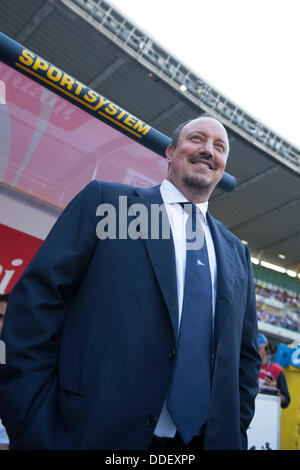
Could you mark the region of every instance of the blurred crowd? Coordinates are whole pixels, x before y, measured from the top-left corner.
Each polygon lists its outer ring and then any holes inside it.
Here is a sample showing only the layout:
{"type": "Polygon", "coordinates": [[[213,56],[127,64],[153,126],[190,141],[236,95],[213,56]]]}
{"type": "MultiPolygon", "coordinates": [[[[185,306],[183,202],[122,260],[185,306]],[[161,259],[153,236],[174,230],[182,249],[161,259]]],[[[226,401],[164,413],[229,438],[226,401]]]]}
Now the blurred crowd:
{"type": "Polygon", "coordinates": [[[255,287],[257,298],[257,315],[258,319],[269,323],[273,325],[282,327],[294,331],[300,332],[300,295],[293,295],[282,289],[277,288],[269,288],[257,285],[255,287]],[[270,299],[274,301],[273,303],[270,303],[270,299]]]}

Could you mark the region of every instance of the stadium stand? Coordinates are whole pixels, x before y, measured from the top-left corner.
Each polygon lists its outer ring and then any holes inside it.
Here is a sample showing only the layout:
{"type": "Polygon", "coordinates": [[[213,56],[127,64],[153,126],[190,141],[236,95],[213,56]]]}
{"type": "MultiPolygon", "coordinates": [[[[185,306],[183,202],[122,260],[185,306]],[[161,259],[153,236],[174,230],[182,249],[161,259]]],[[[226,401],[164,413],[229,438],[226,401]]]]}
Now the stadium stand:
{"type": "Polygon", "coordinates": [[[258,265],[253,265],[253,269],[255,280],[257,308],[257,316],[259,320],[294,331],[300,332],[300,285],[299,281],[285,274],[268,269],[258,265]]]}
{"type": "Polygon", "coordinates": [[[286,290],[291,296],[300,298],[300,281],[296,278],[294,278],[286,274],[275,271],[264,267],[260,265],[253,264],[253,270],[254,276],[258,284],[261,285],[265,283],[266,287],[269,283],[270,288],[280,288],[286,290]]]}

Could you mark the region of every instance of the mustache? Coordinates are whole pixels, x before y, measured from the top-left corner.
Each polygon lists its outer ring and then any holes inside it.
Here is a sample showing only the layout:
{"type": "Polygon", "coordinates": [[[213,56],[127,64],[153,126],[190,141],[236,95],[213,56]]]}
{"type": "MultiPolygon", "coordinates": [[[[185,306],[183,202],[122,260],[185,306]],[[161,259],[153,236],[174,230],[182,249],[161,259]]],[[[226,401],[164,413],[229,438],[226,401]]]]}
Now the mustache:
{"type": "Polygon", "coordinates": [[[208,163],[209,163],[210,167],[213,168],[214,168],[214,164],[212,158],[213,157],[209,154],[204,152],[199,152],[195,154],[194,154],[189,157],[189,161],[192,163],[202,162],[204,161],[208,163]]]}

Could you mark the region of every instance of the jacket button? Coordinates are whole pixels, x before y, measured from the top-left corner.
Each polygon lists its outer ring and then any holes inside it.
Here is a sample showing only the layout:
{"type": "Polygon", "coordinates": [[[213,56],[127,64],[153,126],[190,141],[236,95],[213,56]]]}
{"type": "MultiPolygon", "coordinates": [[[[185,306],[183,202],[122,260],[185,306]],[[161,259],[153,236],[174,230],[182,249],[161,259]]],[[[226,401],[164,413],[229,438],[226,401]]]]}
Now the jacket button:
{"type": "Polygon", "coordinates": [[[175,349],[172,348],[170,351],[169,357],[171,361],[172,360],[175,358],[175,349]]]}
{"type": "Polygon", "coordinates": [[[150,427],[155,427],[155,426],[157,422],[157,417],[153,414],[149,414],[151,415],[147,416],[146,420],[146,424],[150,427]]]}

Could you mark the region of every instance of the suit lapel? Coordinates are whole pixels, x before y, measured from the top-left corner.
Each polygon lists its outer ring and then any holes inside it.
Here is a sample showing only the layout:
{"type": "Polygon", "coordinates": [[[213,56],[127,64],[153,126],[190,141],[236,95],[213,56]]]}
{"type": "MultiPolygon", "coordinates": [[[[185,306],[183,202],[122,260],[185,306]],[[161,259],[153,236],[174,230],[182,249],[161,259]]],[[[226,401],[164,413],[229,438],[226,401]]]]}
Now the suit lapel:
{"type": "MultiPolygon", "coordinates": [[[[148,232],[144,240],[153,268],[155,274],[163,296],[167,306],[174,334],[177,341],[178,329],[178,303],[175,252],[173,239],[168,220],[167,213],[165,218],[169,228],[170,238],[162,239],[162,223],[159,224],[159,238],[155,239],[151,237],[151,205],[156,204],[161,206],[162,210],[166,211],[160,191],[160,184],[152,188],[135,188],[139,196],[137,197],[128,197],[129,204],[134,204],[138,203],[146,206],[148,213],[148,232]]],[[[144,232],[142,226],[140,231],[144,232]]]]}
{"type": "MultiPolygon", "coordinates": [[[[148,232],[144,240],[158,283],[167,306],[175,338],[177,341],[178,331],[178,302],[175,251],[171,229],[170,232],[170,238],[164,239],[161,236],[161,226],[158,240],[151,238],[151,222],[150,218],[151,212],[151,205],[156,204],[161,205],[165,209],[160,191],[160,185],[150,188],[134,188],[139,196],[132,196],[128,197],[128,204],[144,204],[148,212],[148,232]]],[[[234,246],[232,237],[225,226],[214,218],[207,211],[207,218],[213,239],[217,262],[217,288],[214,331],[214,343],[216,349],[224,325],[229,312],[234,293],[234,246]]]]}
{"type": "Polygon", "coordinates": [[[233,240],[230,233],[224,225],[216,220],[207,212],[207,218],[213,239],[217,263],[217,289],[215,314],[214,333],[214,344],[216,349],[221,333],[229,312],[234,293],[234,249],[233,240]]]}

